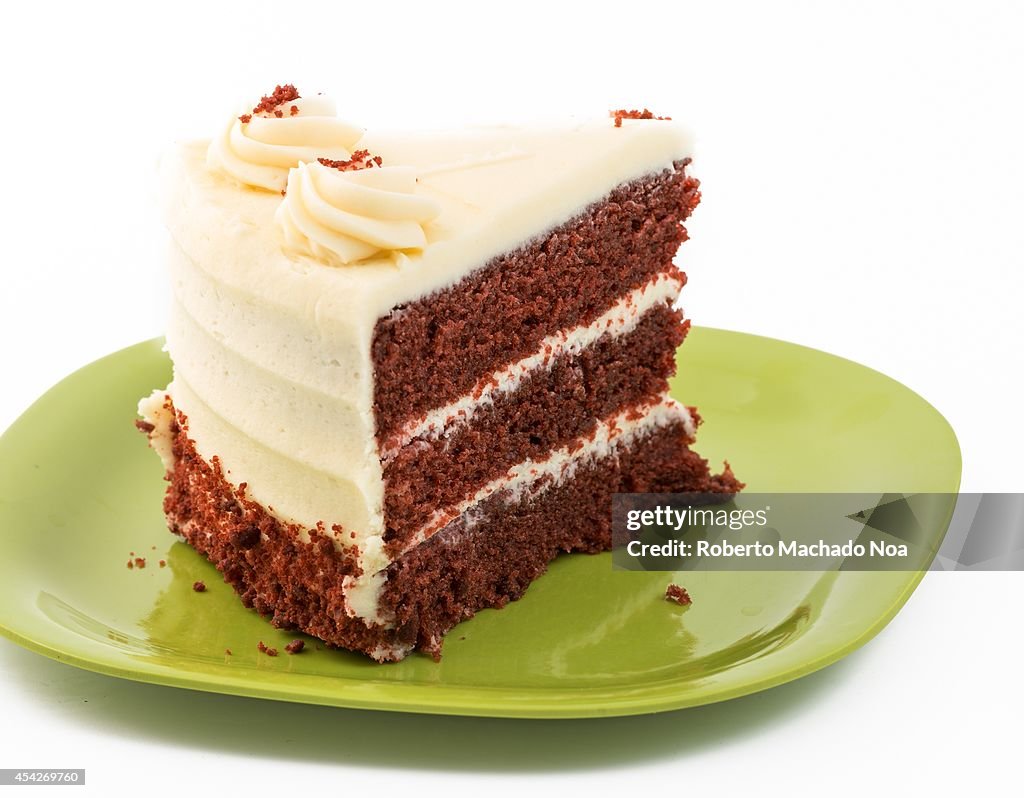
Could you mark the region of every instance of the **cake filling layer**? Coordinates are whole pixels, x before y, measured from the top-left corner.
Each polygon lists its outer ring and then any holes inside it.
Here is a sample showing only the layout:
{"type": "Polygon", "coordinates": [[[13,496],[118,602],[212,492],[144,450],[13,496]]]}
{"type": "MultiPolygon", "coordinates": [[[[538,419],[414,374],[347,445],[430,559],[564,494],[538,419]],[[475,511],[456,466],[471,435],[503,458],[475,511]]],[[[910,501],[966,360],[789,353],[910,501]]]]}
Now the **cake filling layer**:
{"type": "Polygon", "coordinates": [[[597,423],[588,436],[575,440],[539,459],[528,459],[518,463],[500,477],[487,483],[467,498],[450,507],[437,509],[404,546],[404,551],[424,541],[444,526],[493,494],[500,492],[513,500],[543,490],[572,478],[580,463],[612,456],[617,450],[654,429],[671,424],[678,424],[686,433],[688,442],[695,438],[695,426],[689,411],[665,393],[651,404],[631,407],[597,423]]]}
{"type": "Polygon", "coordinates": [[[436,506],[415,531],[387,542],[378,560],[371,559],[365,551],[360,559],[363,574],[346,579],[347,607],[351,614],[385,625],[393,622],[381,607],[379,598],[386,581],[380,571],[392,561],[424,542],[454,520],[463,516],[473,518],[478,504],[499,493],[508,502],[519,501],[573,479],[578,469],[593,461],[615,457],[624,447],[662,427],[676,424],[685,434],[685,445],[694,439],[696,425],[689,411],[665,393],[649,401],[625,409],[596,423],[588,435],[576,439],[535,459],[524,459],[453,504],[436,506]]]}
{"type": "Polygon", "coordinates": [[[610,329],[580,350],[565,349],[518,380],[510,392],[494,392],[487,402],[476,406],[469,422],[460,419],[440,436],[433,435],[409,442],[383,464],[386,486],[384,507],[385,537],[391,547],[400,547],[437,507],[451,506],[522,461],[544,459],[550,451],[591,435],[599,422],[627,408],[653,403],[668,390],[668,378],[675,370],[675,351],[685,335],[686,325],[680,323],[681,314],[663,301],[632,320],[632,330],[615,336],[610,329]]]}
{"type": "Polygon", "coordinates": [[[675,303],[683,286],[681,274],[658,274],[643,286],[632,291],[588,325],[579,325],[546,337],[535,352],[478,380],[471,390],[456,400],[430,411],[417,420],[408,423],[381,446],[381,459],[386,463],[413,439],[431,439],[452,434],[453,429],[469,423],[478,411],[499,401],[502,396],[516,391],[535,371],[550,367],[560,358],[577,354],[601,338],[626,335],[635,329],[646,312],[662,305],[675,303]]]}

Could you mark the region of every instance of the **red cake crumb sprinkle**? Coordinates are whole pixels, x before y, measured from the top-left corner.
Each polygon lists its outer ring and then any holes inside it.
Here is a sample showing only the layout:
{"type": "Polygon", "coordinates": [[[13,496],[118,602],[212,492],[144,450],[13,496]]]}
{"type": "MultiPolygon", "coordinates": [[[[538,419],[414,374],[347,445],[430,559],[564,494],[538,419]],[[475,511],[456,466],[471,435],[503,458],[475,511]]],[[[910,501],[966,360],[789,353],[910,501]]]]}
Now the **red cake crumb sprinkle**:
{"type": "Polygon", "coordinates": [[[194,582],[192,587],[193,591],[202,593],[206,591],[206,586],[204,582],[200,580],[194,582]]]}
{"type": "Polygon", "coordinates": [[[137,428],[141,431],[147,434],[151,433],[155,430],[155,425],[149,422],[142,419],[136,419],[134,423],[137,428]]]}
{"type": "Polygon", "coordinates": [[[667,586],[665,594],[665,598],[678,604],[684,606],[688,606],[692,604],[692,599],[685,588],[676,584],[672,583],[667,586]]]}
{"type": "Polygon", "coordinates": [[[613,118],[615,127],[621,127],[623,119],[643,119],[666,120],[671,120],[671,117],[665,116],[656,116],[649,109],[645,108],[642,111],[634,109],[630,110],[625,109],[609,110],[609,116],[613,118]]]}
{"type": "Polygon", "coordinates": [[[160,568],[162,568],[166,567],[166,560],[161,559],[158,564],[160,568]]]}
{"type": "Polygon", "coordinates": [[[130,569],[134,568],[134,564],[133,564],[132,560],[128,560],[126,564],[126,567],[130,569]]]}
{"type": "Polygon", "coordinates": [[[277,649],[267,646],[262,640],[258,642],[257,648],[260,652],[265,654],[271,657],[276,657],[278,653],[277,649]]]}
{"type": "Polygon", "coordinates": [[[290,654],[297,654],[303,651],[305,645],[303,640],[299,639],[295,639],[285,646],[285,650],[290,654]]]}
{"type": "MultiPolygon", "coordinates": [[[[291,84],[277,85],[271,94],[263,96],[258,104],[253,108],[252,112],[239,116],[239,120],[243,123],[247,123],[251,121],[253,115],[264,114],[272,114],[277,118],[282,118],[285,114],[279,107],[297,99],[301,96],[295,86],[291,84]]],[[[292,117],[298,113],[297,106],[291,105],[289,113],[292,117]]]]}
{"type": "Polygon", "coordinates": [[[325,158],[317,158],[318,162],[327,167],[337,169],[343,172],[348,171],[352,171],[382,166],[382,158],[379,156],[371,156],[368,150],[363,149],[353,152],[350,160],[333,160],[325,158]]]}
{"type": "Polygon", "coordinates": [[[134,561],[135,567],[142,569],[146,567],[146,562],[145,558],[141,557],[136,557],[134,561]]]}

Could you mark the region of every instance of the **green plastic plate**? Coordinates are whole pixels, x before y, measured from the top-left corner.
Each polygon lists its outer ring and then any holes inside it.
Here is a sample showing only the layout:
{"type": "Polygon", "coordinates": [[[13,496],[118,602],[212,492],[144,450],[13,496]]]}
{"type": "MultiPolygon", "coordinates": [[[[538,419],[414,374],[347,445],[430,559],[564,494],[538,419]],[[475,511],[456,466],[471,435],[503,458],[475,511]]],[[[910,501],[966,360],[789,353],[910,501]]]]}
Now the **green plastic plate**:
{"type": "MultiPolygon", "coordinates": [[[[690,572],[679,574],[612,571],[610,554],[561,556],[521,599],[499,611],[485,610],[449,633],[440,664],[417,654],[398,664],[377,665],[358,655],[325,649],[309,638],[304,653],[288,656],[282,647],[293,638],[243,606],[211,565],[166,530],[161,510],[162,468],[133,425],[137,399],[168,380],[170,367],[159,340],[124,349],[79,370],[46,393],[0,439],[0,631],[29,649],[79,667],[134,680],[233,694],[348,707],[466,715],[555,718],[648,713],[724,700],[787,682],[834,662],[869,640],[898,612],[921,578],[921,572],[690,572]],[[695,602],[686,610],[661,599],[666,585],[675,578],[688,588],[695,602]],[[259,640],[282,651],[275,659],[256,651],[259,640]],[[147,559],[143,569],[125,567],[132,552],[147,559]],[[207,592],[192,591],[195,580],[205,580],[207,592]]],[[[861,365],[800,346],[733,332],[695,328],[680,353],[680,373],[673,390],[703,413],[698,449],[715,464],[727,457],[750,491],[956,492],[960,477],[960,450],[950,426],[928,403],[902,385],[861,365]]]]}

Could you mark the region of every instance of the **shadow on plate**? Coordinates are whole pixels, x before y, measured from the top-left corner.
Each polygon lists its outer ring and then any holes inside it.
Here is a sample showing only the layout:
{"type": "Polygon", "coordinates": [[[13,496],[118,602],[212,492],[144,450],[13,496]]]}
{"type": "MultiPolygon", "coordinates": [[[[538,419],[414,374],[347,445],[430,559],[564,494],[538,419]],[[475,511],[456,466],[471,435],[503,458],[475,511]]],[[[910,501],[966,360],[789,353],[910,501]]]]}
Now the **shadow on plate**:
{"type": "Polygon", "coordinates": [[[340,763],[370,766],[463,772],[544,772],[605,769],[696,754],[705,749],[750,736],[769,733],[773,727],[806,710],[854,670],[860,651],[829,667],[788,684],[732,701],[654,715],[584,720],[513,720],[421,715],[332,708],[214,694],[122,680],[63,665],[4,641],[0,642],[0,662],[8,679],[17,680],[25,691],[75,723],[116,736],[147,739],[160,744],[307,763],[340,763]]]}

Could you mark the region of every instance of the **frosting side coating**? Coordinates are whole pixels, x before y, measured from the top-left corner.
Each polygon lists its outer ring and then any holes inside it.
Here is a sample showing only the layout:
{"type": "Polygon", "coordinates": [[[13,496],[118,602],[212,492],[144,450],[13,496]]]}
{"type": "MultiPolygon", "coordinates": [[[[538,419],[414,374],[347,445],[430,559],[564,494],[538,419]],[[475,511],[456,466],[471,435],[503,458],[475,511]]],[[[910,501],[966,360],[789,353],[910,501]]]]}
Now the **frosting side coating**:
{"type": "Polygon", "coordinates": [[[327,534],[335,537],[339,545],[363,548],[375,535],[370,531],[378,520],[374,506],[362,492],[363,482],[355,476],[347,477],[313,467],[297,459],[285,456],[249,436],[208,406],[181,374],[175,374],[175,378],[165,391],[173,397],[174,405],[188,417],[190,437],[197,442],[196,451],[208,461],[217,456],[223,466],[226,480],[235,487],[246,482],[248,496],[269,509],[279,518],[307,529],[316,527],[318,520],[329,519],[327,534]],[[330,527],[337,523],[345,533],[339,537],[330,527]],[[348,530],[360,530],[353,538],[348,530]]]}

